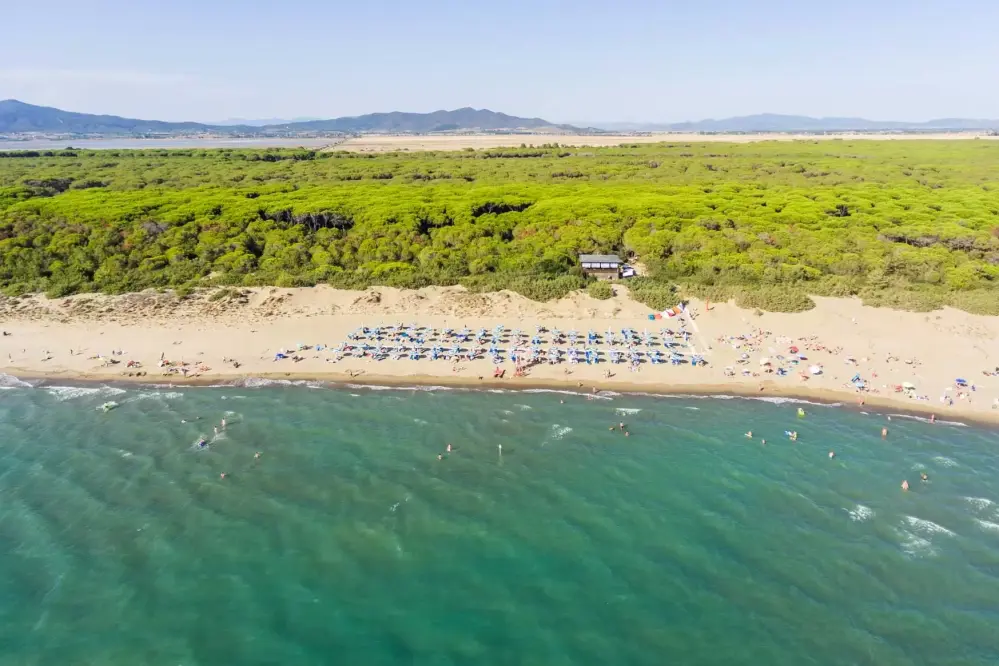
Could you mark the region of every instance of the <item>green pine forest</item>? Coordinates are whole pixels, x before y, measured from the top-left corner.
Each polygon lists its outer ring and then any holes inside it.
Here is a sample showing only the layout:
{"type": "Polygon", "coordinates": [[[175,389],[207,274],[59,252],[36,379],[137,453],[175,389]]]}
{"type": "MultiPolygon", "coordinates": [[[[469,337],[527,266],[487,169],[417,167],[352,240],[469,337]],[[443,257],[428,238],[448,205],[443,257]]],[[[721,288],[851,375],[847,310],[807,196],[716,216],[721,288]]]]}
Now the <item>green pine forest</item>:
{"type": "Polygon", "coordinates": [[[590,286],[577,267],[578,252],[617,253],[644,266],[647,276],[631,282],[633,296],[655,308],[676,302],[675,290],[777,312],[811,308],[809,295],[860,296],[868,304],[927,311],[947,304],[975,313],[999,314],[999,142],[985,140],[933,141],[824,140],[784,142],[627,144],[611,148],[581,148],[550,145],[472,151],[376,154],[301,150],[83,150],[0,152],[0,288],[8,297],[40,291],[54,297],[93,291],[117,293],[169,287],[181,295],[206,286],[307,286],[324,283],[337,287],[463,285],[473,290],[512,289],[534,300],[547,300],[590,286]]]}

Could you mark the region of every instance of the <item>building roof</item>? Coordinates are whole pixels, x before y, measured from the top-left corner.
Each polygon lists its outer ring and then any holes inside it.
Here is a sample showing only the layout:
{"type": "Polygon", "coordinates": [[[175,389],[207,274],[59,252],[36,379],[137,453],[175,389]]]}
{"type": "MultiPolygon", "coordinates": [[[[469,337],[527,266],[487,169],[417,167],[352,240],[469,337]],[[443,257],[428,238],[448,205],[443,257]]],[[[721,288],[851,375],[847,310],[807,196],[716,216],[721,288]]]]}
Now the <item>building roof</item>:
{"type": "Polygon", "coordinates": [[[581,254],[579,257],[580,262],[593,263],[622,263],[622,260],[616,255],[586,254],[581,254]]]}

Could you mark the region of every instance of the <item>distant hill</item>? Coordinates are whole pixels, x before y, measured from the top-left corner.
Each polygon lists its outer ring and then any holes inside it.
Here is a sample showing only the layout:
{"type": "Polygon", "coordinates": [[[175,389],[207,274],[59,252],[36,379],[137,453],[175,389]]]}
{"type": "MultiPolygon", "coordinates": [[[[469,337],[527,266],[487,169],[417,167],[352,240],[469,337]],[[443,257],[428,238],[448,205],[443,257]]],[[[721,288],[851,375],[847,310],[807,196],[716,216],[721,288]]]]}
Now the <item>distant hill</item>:
{"type": "Polygon", "coordinates": [[[192,122],[171,122],[133,119],[110,115],[98,115],[70,112],[55,108],[33,105],[14,100],[1,100],[0,105],[0,132],[11,133],[26,133],[30,132],[88,134],[127,134],[170,133],[212,131],[213,126],[192,122]]]}
{"type": "Polygon", "coordinates": [[[953,118],[932,120],[924,122],[884,121],[874,121],[861,118],[828,117],[820,118],[774,114],[758,114],[717,120],[713,119],[669,124],[649,124],[643,128],[652,131],[721,132],[813,132],[836,131],[917,131],[966,130],[985,130],[999,128],[999,120],[953,118]]]}
{"type": "Polygon", "coordinates": [[[210,125],[227,127],[228,126],[238,126],[261,127],[276,125],[283,125],[293,123],[320,120],[318,117],[297,117],[295,118],[274,118],[254,119],[234,118],[208,123],[210,125]]]}
{"type": "Polygon", "coordinates": [[[484,109],[480,110],[467,107],[451,111],[441,110],[429,113],[407,113],[403,112],[375,113],[360,116],[292,123],[281,125],[276,128],[298,131],[379,132],[403,132],[422,133],[440,131],[471,130],[511,130],[515,129],[579,131],[576,127],[568,125],[557,125],[540,118],[522,118],[484,109]]]}
{"type": "Polygon", "coordinates": [[[158,134],[175,134],[196,132],[270,134],[397,132],[422,133],[440,131],[540,130],[570,132],[580,132],[578,128],[567,125],[556,125],[540,118],[522,118],[492,111],[464,108],[452,111],[441,110],[430,113],[377,113],[353,117],[257,125],[247,122],[239,125],[157,121],[133,119],[110,115],[97,115],[71,112],[49,107],[37,106],[14,100],[2,100],[0,104],[0,133],[53,133],[115,135],[158,134]]]}

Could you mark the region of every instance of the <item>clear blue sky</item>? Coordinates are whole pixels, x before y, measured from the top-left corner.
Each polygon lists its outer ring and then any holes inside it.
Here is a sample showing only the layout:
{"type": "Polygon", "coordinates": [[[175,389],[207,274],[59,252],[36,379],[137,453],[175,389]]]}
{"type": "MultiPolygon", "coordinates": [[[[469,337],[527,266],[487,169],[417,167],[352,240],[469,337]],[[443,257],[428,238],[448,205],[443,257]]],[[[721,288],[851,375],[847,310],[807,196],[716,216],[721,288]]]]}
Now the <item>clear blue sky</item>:
{"type": "Polygon", "coordinates": [[[0,96],[72,110],[171,120],[353,115],[388,110],[421,111],[469,106],[558,121],[675,121],[765,112],[907,120],[957,116],[999,118],[999,0],[843,0],[822,3],[805,0],[576,1],[516,0],[497,2],[283,0],[175,0],[155,3],[142,0],[51,0],[45,3],[13,2],[4,7],[0,57],[0,96]]]}

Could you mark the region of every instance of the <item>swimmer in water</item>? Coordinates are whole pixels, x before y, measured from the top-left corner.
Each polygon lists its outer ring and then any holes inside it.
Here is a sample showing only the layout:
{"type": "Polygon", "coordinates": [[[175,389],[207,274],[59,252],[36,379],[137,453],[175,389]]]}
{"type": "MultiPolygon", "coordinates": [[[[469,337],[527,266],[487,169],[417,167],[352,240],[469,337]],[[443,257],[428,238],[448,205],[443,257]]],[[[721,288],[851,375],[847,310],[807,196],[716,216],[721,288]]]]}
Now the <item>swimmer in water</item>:
{"type": "Polygon", "coordinates": [[[748,431],[745,435],[746,438],[752,439],[753,435],[752,431],[748,431]]]}
{"type": "Polygon", "coordinates": [[[624,430],[625,430],[626,425],[622,422],[620,423],[619,424],[619,429],[623,431],[624,430]]]}
{"type": "Polygon", "coordinates": [[[922,482],[927,482],[928,480],[928,475],[924,472],[920,472],[920,477],[922,482]]]}
{"type": "Polygon", "coordinates": [[[226,477],[226,472],[225,474],[224,472],[220,474],[220,479],[225,479],[226,477]]]}
{"type": "Polygon", "coordinates": [[[206,440],[202,437],[203,438],[200,438],[197,444],[198,448],[204,448],[208,445],[207,444],[206,440]]]}
{"type": "Polygon", "coordinates": [[[630,436],[630,432],[626,431],[624,433],[626,437],[629,437],[630,436]]]}
{"type": "Polygon", "coordinates": [[[213,427],[214,431],[214,435],[217,436],[219,431],[218,426],[215,426],[213,427]]]}
{"type": "Polygon", "coordinates": [[[260,452],[256,452],[254,456],[254,459],[259,459],[261,455],[261,453],[260,452]]]}
{"type": "Polygon", "coordinates": [[[832,451],[830,451],[829,454],[828,453],[830,459],[832,459],[835,457],[835,453],[832,451]]]}
{"type": "Polygon", "coordinates": [[[887,438],[888,433],[888,429],[885,427],[883,427],[881,432],[881,436],[883,440],[887,438]]]}
{"type": "Polygon", "coordinates": [[[764,447],[766,445],[766,441],[767,440],[763,439],[762,438],[761,443],[764,447]]]}
{"type": "Polygon", "coordinates": [[[909,485],[907,481],[908,480],[903,480],[901,487],[903,491],[908,491],[909,489],[909,485]]]}
{"type": "Polygon", "coordinates": [[[452,446],[451,444],[447,444],[446,448],[446,452],[450,453],[451,451],[452,453],[452,446]]]}
{"type": "Polygon", "coordinates": [[[931,425],[933,423],[935,423],[935,414],[931,414],[930,421],[931,425]]]}
{"type": "Polygon", "coordinates": [[[443,459],[443,456],[440,454],[438,454],[437,458],[439,461],[443,459]]]}
{"type": "Polygon", "coordinates": [[[792,431],[789,436],[790,441],[796,441],[798,436],[798,434],[796,431],[792,431]]]}
{"type": "Polygon", "coordinates": [[[225,429],[226,427],[226,420],[224,417],[221,421],[221,425],[222,429],[225,429]]]}

